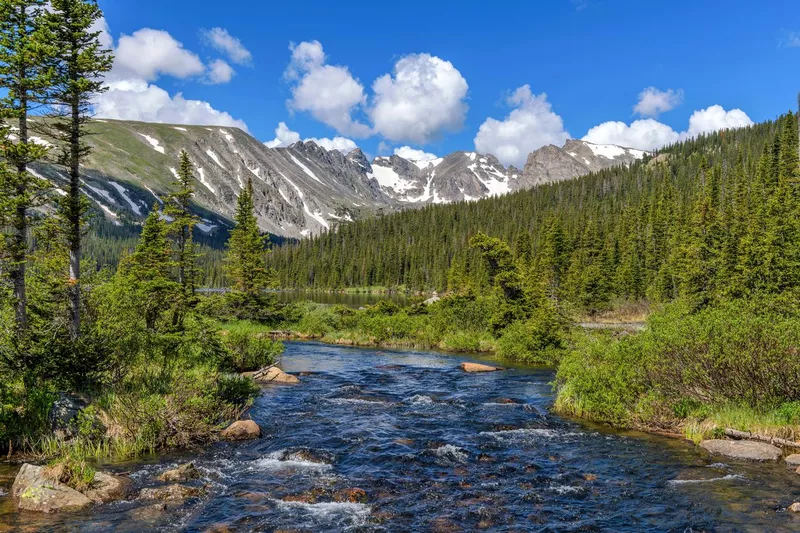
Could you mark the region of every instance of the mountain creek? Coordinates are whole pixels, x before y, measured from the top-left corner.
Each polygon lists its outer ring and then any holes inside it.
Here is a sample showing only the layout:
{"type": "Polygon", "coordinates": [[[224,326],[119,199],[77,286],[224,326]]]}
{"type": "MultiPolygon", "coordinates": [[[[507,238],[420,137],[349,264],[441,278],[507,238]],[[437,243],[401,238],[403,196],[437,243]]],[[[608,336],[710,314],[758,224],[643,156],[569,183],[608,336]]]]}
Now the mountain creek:
{"type": "Polygon", "coordinates": [[[219,443],[193,453],[160,455],[131,462],[100,465],[109,472],[129,472],[136,489],[163,486],[156,478],[164,471],[191,460],[202,477],[186,484],[205,488],[208,495],[165,506],[137,499],[95,506],[84,512],[47,515],[17,512],[9,492],[17,467],[0,465],[0,531],[265,531],[503,531],[800,531],[800,518],[785,509],[800,498],[800,477],[782,464],[758,464],[713,458],[687,441],[632,432],[621,432],[551,414],[553,370],[503,363],[505,371],[470,375],[459,368],[461,361],[486,362],[486,358],[430,352],[370,350],[288,342],[281,366],[288,372],[302,375],[300,385],[267,385],[248,414],[262,429],[262,438],[244,443],[219,443]]]}

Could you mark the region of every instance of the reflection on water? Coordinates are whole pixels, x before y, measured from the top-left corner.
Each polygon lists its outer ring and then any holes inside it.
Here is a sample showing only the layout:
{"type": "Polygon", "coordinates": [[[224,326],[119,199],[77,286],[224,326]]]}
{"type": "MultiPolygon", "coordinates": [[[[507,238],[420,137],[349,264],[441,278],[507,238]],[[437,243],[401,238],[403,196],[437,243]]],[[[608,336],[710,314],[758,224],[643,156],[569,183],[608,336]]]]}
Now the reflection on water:
{"type": "MultiPolygon", "coordinates": [[[[757,465],[711,460],[686,442],[632,433],[623,433],[558,417],[547,412],[552,403],[552,371],[514,366],[504,372],[476,375],[463,373],[456,367],[465,358],[425,352],[352,349],[315,344],[289,343],[283,360],[286,371],[307,373],[299,386],[267,386],[250,413],[265,433],[261,440],[243,444],[217,444],[196,455],[114,466],[119,470],[131,470],[137,487],[152,486],[159,471],[191,458],[202,472],[212,496],[163,510],[135,500],[98,507],[84,514],[47,517],[15,514],[8,497],[0,497],[0,525],[54,531],[245,531],[362,532],[451,531],[800,531],[800,518],[785,511],[787,505],[800,499],[800,477],[780,465],[757,465]],[[360,494],[363,489],[367,499],[340,495],[360,494]]],[[[0,469],[0,488],[7,491],[13,471],[0,469]]]]}

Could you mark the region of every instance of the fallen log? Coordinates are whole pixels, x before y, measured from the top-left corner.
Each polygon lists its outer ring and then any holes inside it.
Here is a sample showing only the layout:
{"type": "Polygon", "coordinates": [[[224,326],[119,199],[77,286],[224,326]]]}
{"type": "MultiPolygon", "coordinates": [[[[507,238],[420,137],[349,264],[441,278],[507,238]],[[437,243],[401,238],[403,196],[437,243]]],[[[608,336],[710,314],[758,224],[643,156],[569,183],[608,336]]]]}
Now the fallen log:
{"type": "Polygon", "coordinates": [[[725,428],[724,433],[725,435],[732,438],[742,440],[750,440],[768,443],[773,445],[792,448],[796,449],[800,449],[800,442],[792,441],[786,439],[775,437],[771,437],[729,428],[725,428]]]}

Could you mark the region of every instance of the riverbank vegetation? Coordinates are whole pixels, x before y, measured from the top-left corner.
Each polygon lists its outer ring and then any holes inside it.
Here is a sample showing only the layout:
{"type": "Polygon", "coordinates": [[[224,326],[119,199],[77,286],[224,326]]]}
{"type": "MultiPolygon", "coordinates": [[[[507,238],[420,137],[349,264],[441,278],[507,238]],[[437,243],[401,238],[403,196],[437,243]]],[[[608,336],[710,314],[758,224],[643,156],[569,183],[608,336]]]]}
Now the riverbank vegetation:
{"type": "MultiPolygon", "coordinates": [[[[121,251],[117,270],[101,269],[86,252],[86,233],[98,223],[90,217],[88,202],[81,189],[80,166],[90,147],[85,142],[93,97],[104,90],[103,78],[112,66],[111,52],[103,48],[94,27],[102,15],[95,2],[83,0],[42,0],[0,0],[0,85],[4,90],[0,110],[4,121],[0,130],[0,428],[0,451],[10,454],[14,451],[59,459],[52,471],[79,486],[90,473],[86,458],[111,455],[126,457],[171,447],[185,447],[213,439],[222,425],[238,418],[258,391],[252,380],[238,374],[271,364],[283,346],[268,339],[222,333],[213,314],[197,307],[198,255],[193,236],[198,219],[193,213],[195,171],[185,152],[179,158],[173,192],[155,203],[135,244],[121,251]],[[69,179],[64,191],[28,169],[37,160],[60,167],[69,179]]],[[[228,313],[249,316],[272,278],[264,259],[266,245],[253,215],[252,188],[250,183],[239,196],[237,215],[225,256],[225,269],[235,289],[220,300],[220,307],[228,313]]]]}

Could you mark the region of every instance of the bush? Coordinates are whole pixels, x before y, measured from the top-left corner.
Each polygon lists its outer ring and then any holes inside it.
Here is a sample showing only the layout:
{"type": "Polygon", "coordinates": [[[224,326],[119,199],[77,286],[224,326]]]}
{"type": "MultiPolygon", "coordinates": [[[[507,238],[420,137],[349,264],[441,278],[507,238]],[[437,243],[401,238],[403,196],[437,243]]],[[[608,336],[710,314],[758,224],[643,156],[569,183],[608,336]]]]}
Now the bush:
{"type": "Polygon", "coordinates": [[[83,491],[91,487],[95,477],[95,471],[88,463],[87,457],[84,455],[79,447],[71,447],[66,449],[65,454],[49,464],[45,472],[46,476],[55,481],[63,483],[72,488],[79,491],[83,491]]]}
{"type": "Polygon", "coordinates": [[[528,320],[515,322],[505,329],[498,342],[497,355],[529,363],[548,365],[554,365],[558,360],[566,344],[565,340],[566,328],[565,322],[554,308],[547,304],[542,307],[538,308],[528,320]]]}
{"type": "Polygon", "coordinates": [[[220,370],[227,372],[239,372],[254,371],[274,363],[276,356],[282,353],[284,348],[281,342],[272,340],[262,333],[250,333],[241,331],[231,330],[224,337],[223,343],[226,349],[226,353],[219,365],[220,370]]]}
{"type": "Polygon", "coordinates": [[[306,311],[295,327],[302,333],[317,337],[322,337],[328,333],[339,329],[340,317],[333,308],[314,304],[310,304],[306,307],[306,311]]]}
{"type": "Polygon", "coordinates": [[[668,305],[662,313],[652,316],[645,332],[616,341],[608,337],[585,341],[562,360],[557,377],[558,398],[557,407],[563,411],[622,426],[640,423],[646,425],[666,423],[666,419],[703,418],[730,406],[766,416],[776,409],[785,422],[800,421],[800,363],[800,319],[793,302],[779,298],[757,299],[725,302],[693,313],[681,303],[668,305]]]}
{"type": "Polygon", "coordinates": [[[241,376],[234,374],[221,374],[217,380],[215,396],[222,403],[242,408],[247,406],[259,393],[260,389],[251,378],[241,376]]]}

